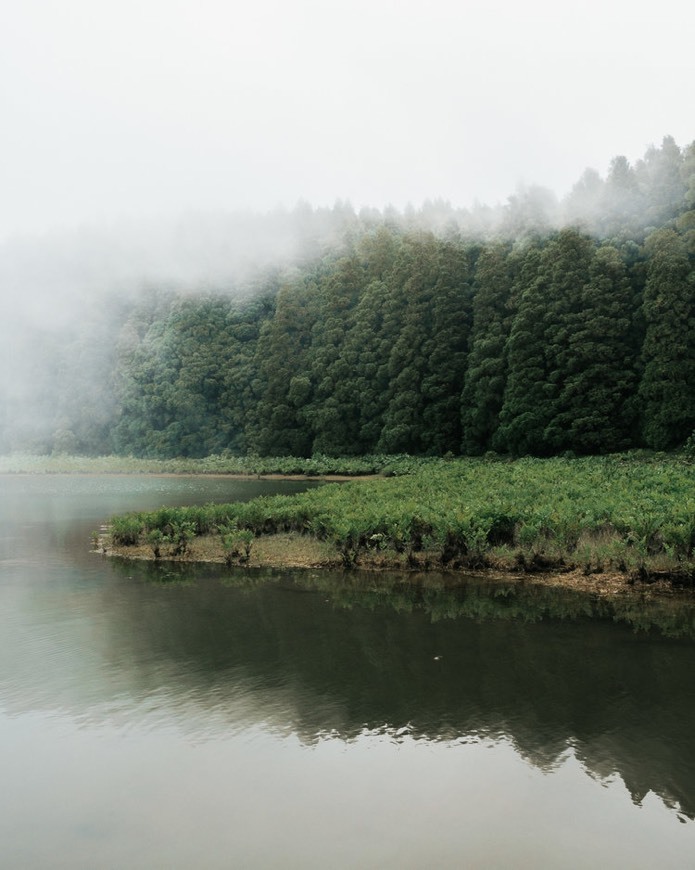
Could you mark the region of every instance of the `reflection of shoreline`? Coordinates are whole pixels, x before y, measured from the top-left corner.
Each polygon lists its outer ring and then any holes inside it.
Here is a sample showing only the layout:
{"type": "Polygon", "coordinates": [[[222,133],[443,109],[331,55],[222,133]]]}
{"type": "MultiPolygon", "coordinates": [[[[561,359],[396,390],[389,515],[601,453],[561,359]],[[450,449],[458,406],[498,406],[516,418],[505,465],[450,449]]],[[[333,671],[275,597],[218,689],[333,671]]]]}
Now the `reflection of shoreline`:
{"type": "MultiPolygon", "coordinates": [[[[496,567],[472,569],[468,567],[446,568],[446,575],[465,583],[472,577],[485,578],[492,583],[522,584],[529,583],[555,588],[560,588],[607,599],[619,597],[640,602],[647,599],[672,597],[695,606],[695,593],[690,575],[652,571],[648,581],[642,582],[629,573],[616,571],[588,572],[581,568],[564,569],[554,564],[538,568],[529,565],[523,570],[515,563],[501,563],[496,567]]],[[[237,553],[233,560],[234,568],[288,570],[309,568],[329,571],[342,567],[341,555],[331,543],[293,532],[256,535],[247,554],[237,553]]],[[[152,545],[142,541],[135,544],[114,544],[106,526],[98,540],[98,550],[109,556],[129,560],[175,564],[223,564],[227,561],[219,533],[195,536],[188,544],[184,555],[178,555],[174,544],[161,544],[156,555],[152,545]]],[[[417,556],[383,552],[361,554],[357,570],[382,575],[406,574],[416,577],[435,577],[442,573],[435,557],[428,561],[426,554],[417,556]]]]}
{"type": "MultiPolygon", "coordinates": [[[[663,629],[680,627],[671,602],[647,601],[642,615],[633,605],[619,618],[614,603],[529,584],[491,589],[489,584],[452,585],[444,579],[439,587],[414,583],[410,577],[383,584],[358,573],[229,571],[216,567],[113,562],[104,563],[114,575],[98,587],[87,587],[64,604],[66,621],[80,613],[80,624],[101,626],[92,663],[55,659],[64,654],[50,637],[20,667],[45,673],[39,690],[20,688],[11,700],[14,711],[60,709],[87,720],[174,724],[197,740],[260,725],[279,735],[294,734],[306,746],[328,739],[352,742],[365,732],[382,733],[385,739],[454,742],[507,739],[521,757],[543,771],[553,770],[571,749],[590,775],[605,780],[619,774],[636,803],[650,791],[695,819],[695,747],[692,742],[695,702],[691,689],[695,646],[688,641],[661,638],[646,630],[661,620],[663,629]],[[80,681],[60,682],[80,667],[80,681]]],[[[36,685],[18,678],[16,686],[36,685]]],[[[692,625],[692,612],[680,622],[692,625]]]]}
{"type": "MultiPolygon", "coordinates": [[[[180,698],[168,688],[141,696],[100,703],[85,709],[62,707],[42,715],[74,722],[80,728],[109,728],[129,732],[156,733],[160,728],[177,733],[194,745],[230,739],[255,740],[264,734],[274,740],[296,739],[307,750],[329,742],[336,742],[351,746],[359,743],[390,744],[408,748],[419,744],[443,746],[450,750],[458,746],[477,745],[489,752],[505,745],[526,763],[545,774],[556,773],[573,760],[587,777],[607,785],[619,780],[634,804],[640,807],[649,794],[654,794],[667,809],[677,814],[682,821],[695,821],[691,769],[682,769],[677,758],[672,760],[683,781],[662,769],[657,779],[643,768],[654,766],[653,758],[660,760],[661,740],[656,741],[651,759],[643,758],[644,746],[630,758],[624,752],[629,736],[602,735],[585,742],[574,737],[550,738],[543,744],[538,744],[535,735],[516,733],[496,723],[457,731],[450,723],[440,731],[420,730],[411,723],[385,722],[339,727],[346,713],[337,702],[319,699],[314,706],[311,721],[307,721],[306,711],[297,708],[295,690],[277,687],[270,694],[264,689],[262,695],[251,686],[238,685],[223,703],[217,690],[207,694],[186,691],[180,698]]],[[[29,715],[31,711],[0,709],[0,717],[29,715]]]]}
{"type": "Polygon", "coordinates": [[[695,640],[695,597],[689,592],[663,594],[663,588],[630,586],[624,595],[612,591],[610,584],[600,588],[576,584],[573,572],[560,575],[528,575],[497,572],[441,572],[342,570],[320,566],[295,565],[282,567],[255,565],[223,570],[220,564],[161,559],[122,559],[118,556],[110,561],[116,572],[131,575],[135,569],[151,582],[184,583],[202,576],[217,576],[226,586],[252,589],[265,582],[272,583],[291,574],[294,586],[326,595],[338,607],[390,606],[398,612],[422,610],[434,619],[465,617],[480,619],[521,619],[530,623],[544,619],[565,619],[592,618],[621,622],[640,632],[656,631],[668,638],[695,640]]]}

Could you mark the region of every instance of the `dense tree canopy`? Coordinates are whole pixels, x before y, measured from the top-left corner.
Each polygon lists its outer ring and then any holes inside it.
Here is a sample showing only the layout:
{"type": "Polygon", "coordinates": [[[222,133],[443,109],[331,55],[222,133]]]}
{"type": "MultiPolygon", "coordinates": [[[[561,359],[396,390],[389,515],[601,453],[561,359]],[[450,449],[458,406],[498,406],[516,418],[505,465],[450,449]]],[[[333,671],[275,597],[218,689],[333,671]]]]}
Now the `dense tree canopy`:
{"type": "MultiPolygon", "coordinates": [[[[623,156],[612,161],[606,180],[588,170],[562,204],[533,188],[516,194],[499,220],[470,213],[465,220],[445,203],[429,204],[421,213],[354,212],[344,206],[332,217],[330,243],[320,239],[310,210],[302,211],[303,232],[311,242],[286,270],[256,280],[254,288],[198,292],[150,291],[136,304],[114,304],[91,311],[83,326],[73,325],[69,341],[44,343],[27,366],[50,373],[36,380],[36,394],[51,412],[52,431],[32,437],[37,449],[129,453],[148,456],[199,456],[214,452],[343,456],[377,451],[427,454],[505,452],[514,454],[601,453],[642,445],[664,450],[684,443],[695,427],[695,144],[682,150],[668,137],[633,167],[623,156]],[[437,233],[424,227],[426,212],[437,225],[437,233]],[[565,226],[551,228],[564,210],[565,226]]],[[[6,401],[0,421],[0,449],[14,448],[19,414],[6,401]]]]}

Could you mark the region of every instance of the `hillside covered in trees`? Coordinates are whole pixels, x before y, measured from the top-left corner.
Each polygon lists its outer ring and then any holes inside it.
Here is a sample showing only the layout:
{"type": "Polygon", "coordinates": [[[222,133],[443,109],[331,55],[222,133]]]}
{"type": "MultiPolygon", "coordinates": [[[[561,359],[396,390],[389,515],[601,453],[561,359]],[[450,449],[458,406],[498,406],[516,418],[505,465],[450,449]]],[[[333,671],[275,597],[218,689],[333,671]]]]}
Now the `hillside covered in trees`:
{"type": "Polygon", "coordinates": [[[337,207],[327,214],[301,208],[292,217],[301,227],[301,243],[287,263],[256,272],[252,280],[203,288],[152,286],[143,292],[102,297],[59,333],[45,333],[33,346],[28,390],[6,392],[0,424],[0,448],[171,457],[221,453],[276,455],[354,455],[374,452],[426,454],[480,454],[490,450],[512,454],[603,453],[641,446],[664,450],[682,445],[695,430],[695,143],[681,150],[669,136],[634,166],[616,157],[605,179],[589,169],[561,204],[546,191],[531,188],[517,194],[503,207],[464,212],[436,202],[404,214],[337,207]]]}

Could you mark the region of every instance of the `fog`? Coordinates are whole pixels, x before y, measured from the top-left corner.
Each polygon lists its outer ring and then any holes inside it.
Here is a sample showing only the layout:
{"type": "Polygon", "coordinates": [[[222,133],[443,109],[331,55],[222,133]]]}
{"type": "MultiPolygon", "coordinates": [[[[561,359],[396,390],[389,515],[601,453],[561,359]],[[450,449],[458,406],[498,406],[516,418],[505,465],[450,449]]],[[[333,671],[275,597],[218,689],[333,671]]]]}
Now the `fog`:
{"type": "Polygon", "coordinates": [[[355,208],[418,205],[426,199],[446,199],[456,208],[503,202],[521,185],[542,185],[563,197],[588,165],[604,173],[612,156],[625,153],[632,162],[669,132],[681,144],[693,139],[690,111],[694,96],[691,41],[695,12],[689,5],[667,0],[656,7],[613,0],[576,3],[440,0],[406,7],[394,0],[297,0],[231,4],[216,0],[106,0],[97,4],[86,0],[23,0],[0,10],[0,116],[3,132],[3,159],[0,163],[0,237],[116,221],[179,217],[190,212],[291,209],[302,199],[319,208],[347,199],[355,208]]]}
{"type": "MultiPolygon", "coordinates": [[[[23,443],[41,447],[40,432],[61,430],[60,408],[79,390],[83,407],[92,395],[96,425],[110,415],[100,384],[108,377],[114,341],[126,311],[148,287],[244,293],[258,281],[339,244],[350,224],[391,220],[409,227],[482,236],[581,219],[590,227],[606,203],[613,157],[623,154],[632,166],[667,133],[683,148],[694,138],[690,111],[695,95],[690,38],[695,10],[670,0],[649,11],[626,1],[573,3],[440,0],[408,8],[392,0],[339,0],[335,2],[263,0],[242,6],[215,0],[103,0],[26,0],[0,8],[0,114],[3,155],[0,167],[0,431],[22,432],[23,443]]],[[[11,437],[0,450],[23,446],[11,437]]]]}

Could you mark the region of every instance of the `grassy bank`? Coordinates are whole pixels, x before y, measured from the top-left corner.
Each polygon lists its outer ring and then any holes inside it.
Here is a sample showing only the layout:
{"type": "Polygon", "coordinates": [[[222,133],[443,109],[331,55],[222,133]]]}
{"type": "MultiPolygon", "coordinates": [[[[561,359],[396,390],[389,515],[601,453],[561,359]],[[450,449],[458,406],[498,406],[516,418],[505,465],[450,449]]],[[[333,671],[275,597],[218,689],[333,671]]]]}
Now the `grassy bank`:
{"type": "Polygon", "coordinates": [[[111,543],[120,554],[150,553],[150,557],[189,558],[204,539],[211,557],[232,563],[251,564],[254,550],[266,536],[291,533],[296,539],[320,543],[344,567],[406,567],[419,570],[491,568],[520,571],[565,570],[587,577],[609,572],[646,580],[664,576],[690,584],[695,567],[695,470],[690,463],[675,457],[623,456],[574,459],[525,459],[514,461],[477,459],[416,461],[400,475],[328,486],[293,496],[260,498],[247,503],[164,509],[115,517],[111,526],[111,543]]]}
{"type": "Polygon", "coordinates": [[[342,476],[347,477],[380,474],[393,475],[410,473],[426,461],[408,456],[379,455],[336,458],[320,455],[309,458],[248,456],[244,457],[213,455],[203,458],[152,459],[127,456],[114,456],[90,457],[63,455],[15,454],[0,456],[0,474],[17,473],[51,473],[68,474],[72,473],[153,474],[200,474],[259,475],[342,476]]]}

